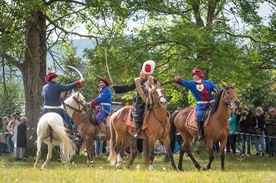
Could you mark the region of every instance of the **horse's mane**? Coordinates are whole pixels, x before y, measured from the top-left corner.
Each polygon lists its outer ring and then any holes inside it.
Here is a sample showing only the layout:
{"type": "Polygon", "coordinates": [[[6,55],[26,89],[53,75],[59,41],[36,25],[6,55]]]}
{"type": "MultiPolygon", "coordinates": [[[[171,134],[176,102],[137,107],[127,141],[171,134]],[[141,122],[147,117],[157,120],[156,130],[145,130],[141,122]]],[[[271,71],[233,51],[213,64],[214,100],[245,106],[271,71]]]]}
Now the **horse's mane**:
{"type": "MultiPolygon", "coordinates": [[[[219,104],[223,91],[224,90],[222,89],[217,96],[217,98],[216,98],[214,106],[212,108],[210,115],[214,114],[217,110],[219,105],[219,104]]],[[[224,89],[227,90],[231,88],[233,89],[233,87],[231,86],[226,86],[224,89]]]]}

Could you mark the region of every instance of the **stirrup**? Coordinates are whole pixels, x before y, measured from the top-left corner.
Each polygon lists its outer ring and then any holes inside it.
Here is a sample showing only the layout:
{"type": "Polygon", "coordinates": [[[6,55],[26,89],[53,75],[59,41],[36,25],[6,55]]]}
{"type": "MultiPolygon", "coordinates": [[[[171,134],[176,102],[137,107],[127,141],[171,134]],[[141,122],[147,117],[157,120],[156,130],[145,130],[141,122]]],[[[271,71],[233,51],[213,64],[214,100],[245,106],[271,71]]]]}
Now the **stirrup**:
{"type": "Polygon", "coordinates": [[[138,132],[136,132],[133,137],[136,139],[138,139],[138,138],[140,135],[140,131],[138,132]]]}
{"type": "Polygon", "coordinates": [[[197,141],[198,139],[199,141],[203,139],[204,138],[200,135],[198,135],[197,137],[197,141]]]}
{"type": "Polygon", "coordinates": [[[106,138],[107,136],[106,132],[100,132],[97,136],[97,138],[106,138]]]}
{"type": "Polygon", "coordinates": [[[104,138],[108,137],[107,136],[106,132],[102,132],[100,136],[100,137],[104,138]]]}

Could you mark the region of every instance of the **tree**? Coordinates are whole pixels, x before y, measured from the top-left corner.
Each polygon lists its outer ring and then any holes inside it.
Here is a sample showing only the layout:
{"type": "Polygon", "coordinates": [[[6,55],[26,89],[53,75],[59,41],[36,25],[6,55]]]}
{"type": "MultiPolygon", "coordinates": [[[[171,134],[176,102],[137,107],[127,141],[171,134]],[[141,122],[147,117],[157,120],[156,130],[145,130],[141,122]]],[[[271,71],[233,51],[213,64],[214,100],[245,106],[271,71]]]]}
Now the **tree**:
{"type": "MultiPolygon", "coordinates": [[[[117,2],[99,2],[66,0],[42,0],[28,1],[14,0],[12,1],[0,0],[2,16],[1,21],[0,37],[1,41],[1,51],[7,63],[16,66],[21,72],[24,85],[25,101],[25,115],[29,118],[30,126],[35,126],[40,116],[40,108],[42,105],[41,92],[42,88],[45,83],[44,78],[46,74],[46,56],[48,49],[52,48],[52,46],[58,43],[62,43],[68,40],[68,36],[71,35],[85,36],[91,38],[97,39],[97,36],[93,36],[92,28],[90,31],[91,35],[82,35],[68,29],[75,26],[76,23],[86,21],[87,17],[92,17],[89,19],[96,27],[99,26],[96,20],[106,12],[116,11],[118,7],[117,2]],[[53,40],[54,36],[57,39],[53,40]]],[[[91,25],[87,25],[88,29],[91,25]]]]}
{"type": "MultiPolygon", "coordinates": [[[[262,64],[261,59],[265,53],[258,51],[259,46],[272,48],[268,45],[276,44],[272,39],[264,41],[260,39],[263,35],[275,33],[275,30],[271,31],[272,25],[257,34],[257,30],[261,30],[264,24],[257,12],[259,6],[262,1],[257,1],[253,3],[246,2],[241,0],[234,3],[223,1],[199,1],[195,0],[191,1],[154,1],[144,0],[143,2],[132,1],[127,4],[127,9],[131,16],[135,20],[145,19],[143,26],[129,31],[128,35],[125,34],[126,29],[120,29],[120,25],[114,25],[113,29],[118,30],[107,37],[94,49],[87,53],[95,70],[103,75],[107,75],[104,59],[103,49],[108,49],[109,67],[113,80],[116,84],[125,83],[129,83],[140,71],[143,62],[148,59],[156,60],[157,66],[154,75],[159,79],[169,95],[172,103],[176,103],[180,100],[188,101],[190,99],[180,94],[178,86],[174,85],[172,80],[176,74],[181,74],[184,78],[189,79],[192,69],[197,66],[204,70],[206,78],[210,78],[216,83],[220,84],[222,81],[230,83],[235,83],[241,93],[243,88],[261,84],[265,78],[269,78],[269,73],[261,68],[262,64]],[[244,25],[241,30],[235,28],[231,22],[235,22],[239,19],[244,25]]],[[[269,56],[266,60],[270,70],[275,68],[273,57],[269,56]]],[[[132,94],[128,94],[124,96],[130,98],[132,94]]],[[[271,3],[274,8],[275,4],[271,3]]],[[[273,55],[272,51],[269,55],[273,55]]]]}

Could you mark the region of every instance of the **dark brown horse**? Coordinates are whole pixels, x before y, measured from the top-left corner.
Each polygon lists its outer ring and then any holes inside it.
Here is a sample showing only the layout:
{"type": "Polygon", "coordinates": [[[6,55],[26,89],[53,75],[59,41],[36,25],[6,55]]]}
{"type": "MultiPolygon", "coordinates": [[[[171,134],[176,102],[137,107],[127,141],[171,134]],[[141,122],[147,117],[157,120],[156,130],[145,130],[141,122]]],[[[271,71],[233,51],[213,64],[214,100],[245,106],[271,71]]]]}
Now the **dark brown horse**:
{"type": "MultiPolygon", "coordinates": [[[[167,151],[168,156],[171,162],[172,167],[176,170],[176,166],[174,162],[172,153],[170,148],[170,137],[169,139],[170,126],[169,119],[166,107],[167,106],[167,102],[164,96],[164,92],[160,87],[149,86],[148,90],[149,92],[149,103],[151,104],[145,118],[146,119],[142,128],[142,132],[139,138],[144,139],[143,143],[143,150],[145,165],[151,170],[153,169],[154,151],[154,144],[157,139],[161,139],[167,151]]],[[[110,130],[111,134],[110,141],[110,151],[109,160],[112,166],[116,164],[116,168],[122,168],[122,158],[124,150],[130,145],[131,155],[127,167],[131,166],[137,153],[136,140],[133,139],[134,131],[134,122],[130,120],[131,106],[126,106],[111,115],[110,120],[110,130]]]]}
{"type": "MultiPolygon", "coordinates": [[[[207,165],[202,169],[206,170],[211,168],[211,164],[214,159],[213,150],[213,144],[216,140],[220,142],[221,162],[221,169],[224,170],[224,151],[227,141],[227,137],[229,133],[229,126],[227,121],[228,117],[228,107],[236,107],[240,102],[236,95],[234,85],[230,86],[224,86],[223,84],[223,88],[218,95],[214,105],[204,122],[204,140],[206,144],[209,156],[209,161],[207,165]]],[[[192,154],[191,149],[191,143],[194,137],[198,136],[198,132],[195,120],[191,119],[192,118],[196,119],[194,109],[193,107],[188,107],[179,112],[176,116],[174,120],[174,126],[172,126],[172,130],[176,127],[180,133],[184,140],[183,144],[181,146],[178,168],[179,170],[183,171],[182,164],[184,152],[186,152],[193,162],[196,168],[200,171],[201,167],[192,154]]]]}
{"type": "MultiPolygon", "coordinates": [[[[93,160],[94,156],[94,140],[101,140],[108,141],[110,137],[110,134],[108,129],[106,138],[99,137],[101,132],[98,125],[96,125],[96,121],[95,117],[96,113],[96,109],[94,108],[84,108],[87,110],[81,110],[80,106],[84,104],[80,103],[78,108],[73,108],[69,106],[67,106],[67,110],[69,114],[72,113],[72,117],[76,123],[78,132],[85,143],[87,152],[87,165],[88,167],[92,167],[94,162],[93,160]]],[[[106,128],[109,128],[109,124],[108,119],[111,116],[108,116],[106,121],[106,128]]]]}

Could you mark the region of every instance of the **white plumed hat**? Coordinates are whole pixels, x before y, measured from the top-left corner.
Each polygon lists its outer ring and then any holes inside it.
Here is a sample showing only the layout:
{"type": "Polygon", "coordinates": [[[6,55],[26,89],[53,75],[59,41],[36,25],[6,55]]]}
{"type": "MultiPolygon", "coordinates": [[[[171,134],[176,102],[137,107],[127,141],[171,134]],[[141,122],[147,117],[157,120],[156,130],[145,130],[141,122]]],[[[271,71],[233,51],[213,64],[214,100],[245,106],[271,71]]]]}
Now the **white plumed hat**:
{"type": "Polygon", "coordinates": [[[155,66],[156,66],[154,61],[152,60],[148,60],[143,63],[142,72],[145,74],[152,74],[155,68],[155,66]]]}

